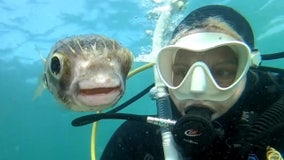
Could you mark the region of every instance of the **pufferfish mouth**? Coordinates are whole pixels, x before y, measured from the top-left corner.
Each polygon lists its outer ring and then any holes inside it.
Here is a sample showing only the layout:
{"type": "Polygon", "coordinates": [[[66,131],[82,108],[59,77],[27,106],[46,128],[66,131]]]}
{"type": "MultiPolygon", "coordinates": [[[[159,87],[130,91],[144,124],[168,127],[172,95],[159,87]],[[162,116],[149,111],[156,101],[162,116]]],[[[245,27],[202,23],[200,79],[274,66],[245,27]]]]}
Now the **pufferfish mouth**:
{"type": "Polygon", "coordinates": [[[124,86],[120,79],[118,78],[106,79],[102,79],[105,77],[103,77],[98,80],[96,79],[88,79],[82,80],[77,83],[77,94],[74,94],[73,98],[77,105],[76,106],[78,107],[85,108],[89,110],[100,111],[106,108],[113,106],[121,97],[124,92],[124,86]]]}
{"type": "Polygon", "coordinates": [[[114,91],[119,91],[120,89],[120,87],[118,86],[116,87],[109,87],[95,88],[83,89],[79,89],[79,94],[86,95],[90,95],[103,94],[107,94],[114,91]]]}
{"type": "Polygon", "coordinates": [[[103,85],[105,86],[92,86],[81,88],[79,87],[77,91],[77,95],[73,98],[75,98],[75,100],[80,107],[88,108],[88,110],[94,110],[99,111],[112,106],[118,101],[123,93],[123,86],[119,85],[112,86],[108,85],[110,86],[103,85]]]}

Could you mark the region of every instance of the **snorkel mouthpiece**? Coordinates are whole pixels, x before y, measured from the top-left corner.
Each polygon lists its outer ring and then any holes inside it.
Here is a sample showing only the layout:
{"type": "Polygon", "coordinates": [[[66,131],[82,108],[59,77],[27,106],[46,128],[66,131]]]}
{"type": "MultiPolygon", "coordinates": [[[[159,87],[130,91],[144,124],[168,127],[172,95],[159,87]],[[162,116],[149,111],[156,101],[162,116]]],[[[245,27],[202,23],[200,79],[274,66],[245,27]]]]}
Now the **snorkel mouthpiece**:
{"type": "Polygon", "coordinates": [[[191,107],[186,111],[186,115],[179,119],[175,125],[172,132],[173,132],[174,138],[177,144],[182,148],[183,148],[186,153],[197,153],[207,148],[207,147],[215,138],[216,134],[213,126],[211,122],[211,117],[212,113],[209,109],[200,107],[191,107]]]}

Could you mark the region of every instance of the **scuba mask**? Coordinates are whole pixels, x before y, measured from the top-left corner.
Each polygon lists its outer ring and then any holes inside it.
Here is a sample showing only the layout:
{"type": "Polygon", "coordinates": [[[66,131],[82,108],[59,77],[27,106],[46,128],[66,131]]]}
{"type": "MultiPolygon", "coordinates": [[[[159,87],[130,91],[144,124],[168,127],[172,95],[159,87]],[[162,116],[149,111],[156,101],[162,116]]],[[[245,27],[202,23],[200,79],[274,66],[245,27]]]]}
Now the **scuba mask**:
{"type": "Polygon", "coordinates": [[[173,93],[178,99],[183,100],[189,99],[200,100],[223,101],[232,96],[251,65],[258,66],[261,60],[259,52],[251,52],[249,47],[244,43],[222,33],[208,32],[204,33],[196,33],[188,35],[180,39],[174,45],[170,45],[162,49],[158,55],[157,60],[157,70],[159,75],[166,86],[173,91],[173,93]]]}

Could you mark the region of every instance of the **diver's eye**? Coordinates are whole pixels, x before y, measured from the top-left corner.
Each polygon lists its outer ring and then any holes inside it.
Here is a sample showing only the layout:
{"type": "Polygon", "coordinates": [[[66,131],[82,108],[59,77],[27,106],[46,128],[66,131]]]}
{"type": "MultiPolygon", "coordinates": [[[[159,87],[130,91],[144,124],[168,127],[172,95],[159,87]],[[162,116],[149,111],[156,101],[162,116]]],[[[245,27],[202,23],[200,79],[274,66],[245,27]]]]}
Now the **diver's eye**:
{"type": "Polygon", "coordinates": [[[61,66],[59,58],[57,56],[53,56],[55,57],[52,57],[50,65],[50,70],[51,68],[52,73],[56,75],[59,74],[60,70],[61,70],[61,66]]]}

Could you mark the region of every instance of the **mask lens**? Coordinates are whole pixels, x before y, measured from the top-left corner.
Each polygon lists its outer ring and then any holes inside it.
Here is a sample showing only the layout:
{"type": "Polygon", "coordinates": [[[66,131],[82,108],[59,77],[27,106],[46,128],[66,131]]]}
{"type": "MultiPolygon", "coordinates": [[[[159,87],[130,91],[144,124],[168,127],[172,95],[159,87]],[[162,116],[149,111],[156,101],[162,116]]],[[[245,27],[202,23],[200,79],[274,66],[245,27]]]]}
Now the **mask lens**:
{"type": "Polygon", "coordinates": [[[229,86],[233,84],[237,78],[238,69],[239,69],[238,63],[239,59],[237,54],[228,46],[224,46],[216,48],[207,51],[201,52],[194,52],[182,49],[177,51],[176,55],[173,62],[172,69],[173,70],[172,75],[172,80],[175,87],[181,84],[184,79],[193,65],[197,62],[201,62],[205,63],[209,70],[211,75],[210,75],[218,86],[224,88],[229,86]]]}

